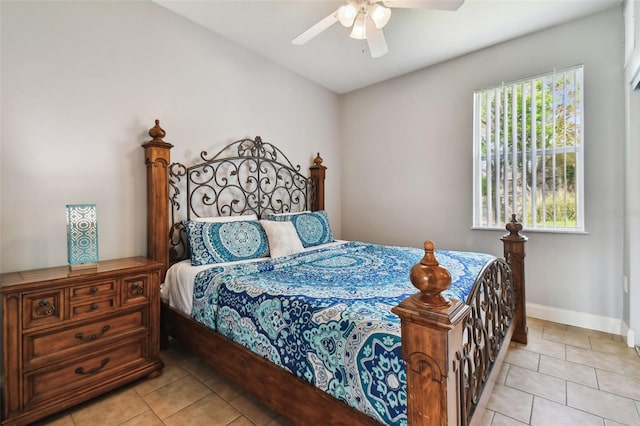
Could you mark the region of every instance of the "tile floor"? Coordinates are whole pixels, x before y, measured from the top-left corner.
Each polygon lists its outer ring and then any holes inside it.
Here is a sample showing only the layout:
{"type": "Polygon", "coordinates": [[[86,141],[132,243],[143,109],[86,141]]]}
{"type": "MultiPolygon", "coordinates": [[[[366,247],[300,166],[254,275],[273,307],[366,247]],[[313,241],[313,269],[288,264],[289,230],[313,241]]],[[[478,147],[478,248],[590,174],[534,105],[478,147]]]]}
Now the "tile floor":
{"type": "MultiPolygon", "coordinates": [[[[527,346],[512,343],[502,370],[488,404],[488,410],[482,420],[483,425],[501,426],[508,425],[591,426],[640,425],[640,358],[633,349],[627,347],[620,336],[529,318],[529,342],[527,346]]],[[[258,425],[281,426],[289,424],[243,393],[196,357],[175,346],[161,353],[166,366],[162,375],[154,380],[141,380],[116,391],[44,420],[41,425],[213,425],[258,425]]]]}

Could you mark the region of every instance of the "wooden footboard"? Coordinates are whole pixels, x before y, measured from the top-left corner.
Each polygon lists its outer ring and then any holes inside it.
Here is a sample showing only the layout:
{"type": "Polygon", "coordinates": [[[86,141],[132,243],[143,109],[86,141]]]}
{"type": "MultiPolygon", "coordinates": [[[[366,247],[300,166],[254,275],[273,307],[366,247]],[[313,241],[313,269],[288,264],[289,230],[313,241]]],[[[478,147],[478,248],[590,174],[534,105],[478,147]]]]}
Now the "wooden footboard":
{"type": "MultiPolygon", "coordinates": [[[[524,244],[527,238],[520,234],[521,226],[514,219],[507,226],[508,234],[503,237],[505,260],[495,260],[482,271],[466,303],[447,299],[441,294],[450,284],[450,274],[438,265],[433,252],[434,243],[425,242],[425,257],[411,270],[411,280],[420,292],[404,301],[392,310],[402,319],[402,349],[407,368],[408,421],[410,425],[465,425],[480,423],[484,408],[512,335],[515,341],[527,343],[524,282],[524,244]]],[[[376,424],[375,420],[357,411],[285,370],[163,304],[162,313],[163,343],[169,334],[265,404],[295,424],[318,424],[347,425],[376,424]]],[[[165,133],[157,124],[148,132],[153,139],[144,144],[147,169],[147,186],[148,256],[168,267],[170,263],[169,238],[173,224],[169,220],[169,175],[171,145],[163,140],[165,133]]],[[[311,168],[309,180],[313,183],[312,210],[324,209],[324,180],[326,168],[318,155],[311,168]]]]}
{"type": "Polygon", "coordinates": [[[402,353],[407,366],[408,424],[413,425],[458,425],[479,424],[512,336],[519,336],[517,341],[526,343],[527,330],[524,306],[524,245],[526,238],[518,232],[523,228],[513,218],[507,226],[509,233],[503,237],[506,260],[497,259],[486,266],[477,278],[466,304],[456,300],[449,300],[441,294],[451,283],[450,275],[435,259],[433,241],[425,242],[425,255],[421,261],[411,269],[411,281],[420,292],[402,302],[393,310],[402,320],[402,353]]]}

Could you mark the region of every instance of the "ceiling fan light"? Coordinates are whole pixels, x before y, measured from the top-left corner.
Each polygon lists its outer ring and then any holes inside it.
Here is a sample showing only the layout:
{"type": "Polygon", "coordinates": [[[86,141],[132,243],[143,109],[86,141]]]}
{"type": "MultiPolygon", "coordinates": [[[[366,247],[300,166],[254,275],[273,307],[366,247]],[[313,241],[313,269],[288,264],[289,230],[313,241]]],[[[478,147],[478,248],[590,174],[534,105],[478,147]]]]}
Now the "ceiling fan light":
{"type": "Polygon", "coordinates": [[[350,35],[351,38],[363,40],[366,39],[366,34],[365,13],[359,13],[356,18],[350,35]]]}
{"type": "Polygon", "coordinates": [[[372,20],[375,24],[376,28],[380,29],[384,27],[388,22],[390,18],[391,14],[391,10],[385,7],[378,4],[372,4],[369,9],[369,15],[372,20]]]}
{"type": "Polygon", "coordinates": [[[348,27],[352,26],[357,15],[358,11],[356,7],[351,3],[341,6],[338,10],[338,18],[340,22],[343,26],[348,27]]]}

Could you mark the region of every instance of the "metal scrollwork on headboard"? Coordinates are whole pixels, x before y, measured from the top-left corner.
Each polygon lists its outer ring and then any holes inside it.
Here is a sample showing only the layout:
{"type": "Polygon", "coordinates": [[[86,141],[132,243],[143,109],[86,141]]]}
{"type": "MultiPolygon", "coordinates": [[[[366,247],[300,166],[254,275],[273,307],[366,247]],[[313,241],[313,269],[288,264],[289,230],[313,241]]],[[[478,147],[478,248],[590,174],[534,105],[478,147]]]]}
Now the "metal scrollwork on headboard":
{"type": "Polygon", "coordinates": [[[258,135],[254,140],[250,139],[239,140],[228,145],[211,157],[204,151],[200,154],[201,162],[188,167],[180,163],[172,163],[169,167],[169,195],[171,207],[170,250],[170,263],[189,257],[188,250],[182,221],[201,217],[220,216],[234,216],[254,213],[259,217],[274,213],[293,212],[306,210],[312,205],[316,192],[314,181],[300,173],[300,166],[294,166],[282,152],[271,143],[264,142],[258,135]]]}

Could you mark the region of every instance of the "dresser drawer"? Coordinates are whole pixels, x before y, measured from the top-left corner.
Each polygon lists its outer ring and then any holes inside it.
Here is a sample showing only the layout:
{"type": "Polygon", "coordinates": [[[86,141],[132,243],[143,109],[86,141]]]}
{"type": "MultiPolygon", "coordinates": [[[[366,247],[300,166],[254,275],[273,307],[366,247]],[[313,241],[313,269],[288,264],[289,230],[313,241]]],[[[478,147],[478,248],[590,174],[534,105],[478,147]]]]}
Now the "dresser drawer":
{"type": "Polygon", "coordinates": [[[28,294],[23,297],[23,327],[26,329],[58,322],[64,320],[64,293],[62,289],[28,294]]]}
{"type": "Polygon", "coordinates": [[[114,294],[114,296],[107,299],[103,299],[97,300],[93,298],[87,299],[82,303],[72,304],[70,310],[70,317],[73,319],[77,319],[95,316],[99,316],[114,310],[117,306],[116,304],[117,300],[114,294]]]}
{"type": "Polygon", "coordinates": [[[107,280],[105,281],[101,281],[89,283],[85,285],[79,285],[72,287],[70,297],[73,304],[77,299],[88,298],[86,297],[93,298],[115,297],[117,285],[116,280],[107,280]]]}
{"type": "Polygon", "coordinates": [[[74,355],[79,351],[86,351],[96,346],[100,346],[106,341],[112,341],[120,336],[138,332],[145,332],[148,328],[148,309],[144,308],[137,311],[90,323],[67,328],[51,332],[50,330],[31,333],[24,336],[23,365],[25,369],[31,369],[67,358],[74,355]]]}
{"type": "Polygon", "coordinates": [[[126,277],[123,279],[122,306],[129,304],[142,303],[147,303],[149,298],[149,287],[150,287],[148,274],[141,274],[136,276],[126,277]]]}
{"type": "Polygon", "coordinates": [[[111,347],[96,351],[92,354],[69,361],[61,362],[50,367],[32,371],[24,375],[24,398],[25,408],[34,406],[55,396],[61,396],[67,392],[81,393],[83,387],[94,386],[119,374],[123,374],[127,370],[142,366],[147,362],[148,338],[129,339],[111,347]]]}

